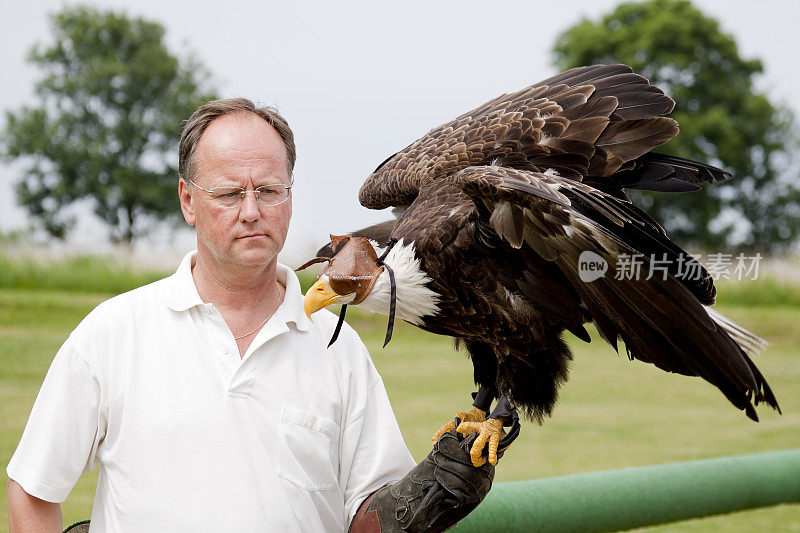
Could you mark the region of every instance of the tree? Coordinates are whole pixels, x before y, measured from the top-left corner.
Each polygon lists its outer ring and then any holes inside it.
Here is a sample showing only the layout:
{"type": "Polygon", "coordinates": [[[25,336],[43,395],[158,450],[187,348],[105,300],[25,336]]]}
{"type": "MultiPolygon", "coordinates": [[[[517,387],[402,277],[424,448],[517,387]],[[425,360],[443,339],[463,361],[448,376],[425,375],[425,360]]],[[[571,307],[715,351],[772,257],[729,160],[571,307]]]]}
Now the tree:
{"type": "Polygon", "coordinates": [[[773,104],[754,88],[754,81],[764,68],[758,59],[741,59],[734,38],[720,30],[718,22],[696,9],[689,0],[651,0],[647,2],[622,4],[598,21],[583,20],[562,33],[554,45],[555,61],[563,69],[586,64],[616,62],[625,63],[663,89],[677,102],[672,116],[680,123],[681,134],[661,148],[662,152],[713,163],[733,173],[734,179],[723,184],[709,185],[701,192],[682,194],[636,193],[636,202],[663,224],[672,237],[685,245],[711,249],[725,242],[750,250],[777,251],[796,242],[800,225],[800,190],[791,155],[797,146],[797,133],[792,125],[792,113],[773,104]]]}
{"type": "Polygon", "coordinates": [[[163,42],[165,29],[158,23],[113,12],[103,12],[87,7],[70,7],[50,17],[55,42],[47,46],[33,46],[28,60],[42,69],[44,76],[36,83],[37,105],[6,113],[6,126],[2,141],[2,153],[8,159],[21,158],[29,164],[16,188],[18,201],[54,236],[63,238],[74,221],[66,208],[80,201],[89,201],[98,217],[109,226],[111,239],[129,243],[156,221],[178,216],[176,156],[181,123],[197,106],[214,96],[201,88],[211,77],[192,57],[178,58],[170,53],[163,42]]]}

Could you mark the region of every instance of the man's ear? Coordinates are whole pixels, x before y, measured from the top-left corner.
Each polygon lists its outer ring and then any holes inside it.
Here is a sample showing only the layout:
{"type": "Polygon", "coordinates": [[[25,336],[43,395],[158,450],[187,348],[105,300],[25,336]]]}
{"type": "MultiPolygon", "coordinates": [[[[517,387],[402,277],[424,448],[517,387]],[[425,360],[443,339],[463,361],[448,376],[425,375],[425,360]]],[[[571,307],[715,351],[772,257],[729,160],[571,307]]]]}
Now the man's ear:
{"type": "Polygon", "coordinates": [[[181,208],[185,221],[191,226],[195,226],[196,220],[195,211],[189,184],[184,179],[179,179],[178,186],[178,191],[181,208]]]}

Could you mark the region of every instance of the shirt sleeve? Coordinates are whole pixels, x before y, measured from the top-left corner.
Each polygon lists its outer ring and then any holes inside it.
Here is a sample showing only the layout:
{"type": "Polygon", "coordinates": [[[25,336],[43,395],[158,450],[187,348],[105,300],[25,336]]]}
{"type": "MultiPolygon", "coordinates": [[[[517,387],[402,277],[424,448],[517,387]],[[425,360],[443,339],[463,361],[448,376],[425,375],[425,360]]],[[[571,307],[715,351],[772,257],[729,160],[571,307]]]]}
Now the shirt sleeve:
{"type": "MultiPolygon", "coordinates": [[[[346,524],[350,524],[361,503],[370,494],[390,482],[401,478],[416,465],[405,444],[381,378],[374,367],[365,346],[359,341],[360,353],[364,358],[363,393],[355,393],[357,409],[349,414],[342,431],[341,452],[340,485],[344,487],[346,524]]],[[[355,388],[359,385],[356,378],[355,388]]]]}
{"type": "Polygon", "coordinates": [[[97,448],[105,433],[105,422],[101,414],[100,404],[101,400],[100,385],[90,365],[73,344],[69,338],[56,355],[45,377],[19,444],[7,468],[8,476],[21,485],[28,494],[49,502],[59,503],[64,501],[82,473],[92,470],[97,464],[97,448]]]}

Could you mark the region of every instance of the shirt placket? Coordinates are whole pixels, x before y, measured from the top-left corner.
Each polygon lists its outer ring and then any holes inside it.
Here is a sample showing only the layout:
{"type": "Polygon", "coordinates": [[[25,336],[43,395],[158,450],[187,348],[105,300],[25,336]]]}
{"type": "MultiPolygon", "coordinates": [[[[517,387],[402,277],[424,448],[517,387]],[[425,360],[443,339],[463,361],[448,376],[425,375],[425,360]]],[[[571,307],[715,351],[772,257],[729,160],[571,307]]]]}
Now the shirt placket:
{"type": "Polygon", "coordinates": [[[242,358],[239,366],[231,380],[229,394],[233,392],[237,394],[246,395],[253,380],[256,370],[269,362],[262,359],[269,355],[270,351],[261,349],[266,343],[273,342],[275,338],[289,331],[288,327],[282,317],[279,309],[269,320],[258,333],[242,358]]]}
{"type": "Polygon", "coordinates": [[[223,318],[213,304],[208,303],[200,305],[197,309],[199,316],[200,328],[205,338],[205,344],[204,349],[211,352],[221,379],[226,389],[230,390],[231,383],[241,364],[235,341],[223,318]]]}

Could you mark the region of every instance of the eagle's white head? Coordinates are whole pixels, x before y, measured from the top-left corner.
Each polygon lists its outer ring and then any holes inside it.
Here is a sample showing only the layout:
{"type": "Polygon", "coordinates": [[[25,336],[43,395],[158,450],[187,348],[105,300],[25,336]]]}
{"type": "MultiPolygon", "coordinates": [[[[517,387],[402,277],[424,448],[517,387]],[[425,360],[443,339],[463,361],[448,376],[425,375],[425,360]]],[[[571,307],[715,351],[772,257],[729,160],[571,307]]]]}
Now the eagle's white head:
{"type": "Polygon", "coordinates": [[[318,278],[305,295],[305,310],[308,317],[314,312],[333,303],[357,305],[372,312],[389,315],[391,304],[391,276],[389,271],[393,272],[396,291],[395,302],[395,313],[397,317],[416,325],[422,324],[424,317],[438,313],[439,295],[428,286],[431,279],[421,267],[420,261],[416,256],[413,242],[406,244],[401,240],[394,244],[382,260],[385,250],[376,243],[363,237],[331,236],[331,244],[336,252],[318,278]]]}

